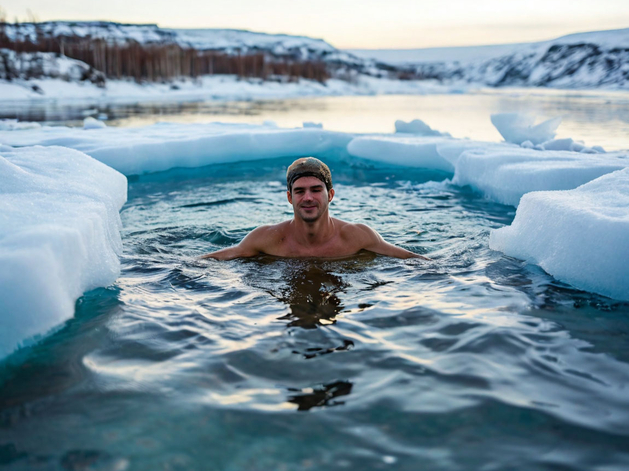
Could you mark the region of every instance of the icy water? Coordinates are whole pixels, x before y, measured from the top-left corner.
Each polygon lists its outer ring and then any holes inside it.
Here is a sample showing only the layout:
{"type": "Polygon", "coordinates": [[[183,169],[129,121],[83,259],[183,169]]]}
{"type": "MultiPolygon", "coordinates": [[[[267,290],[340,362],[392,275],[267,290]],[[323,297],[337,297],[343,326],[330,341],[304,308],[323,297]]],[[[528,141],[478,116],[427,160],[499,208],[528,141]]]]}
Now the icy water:
{"type": "Polygon", "coordinates": [[[92,104],[64,102],[43,104],[39,103],[25,103],[3,104],[0,108],[0,118],[15,118],[25,121],[37,121],[52,125],[67,124],[81,127],[83,118],[90,116],[106,119],[109,126],[145,126],[159,121],[178,122],[200,122],[217,121],[261,124],[269,119],[284,127],[301,127],[304,121],[322,123],[325,129],[356,133],[393,132],[395,120],[421,119],[435,129],[448,132],[458,138],[466,137],[477,140],[498,141],[503,140],[491,123],[489,118],[492,113],[511,112],[529,113],[542,118],[562,116],[563,120],[558,132],[557,138],[571,137],[591,145],[601,145],[607,150],[629,149],[629,92],[601,91],[572,91],[545,89],[507,89],[480,89],[474,93],[413,96],[367,96],[323,97],[282,100],[234,102],[206,101],[180,103],[174,102],[122,104],[92,104]]]}
{"type": "Polygon", "coordinates": [[[464,189],[449,185],[441,174],[355,162],[331,161],[337,194],[330,209],[335,216],[372,225],[388,240],[435,259],[429,262],[378,257],[365,253],[343,261],[286,260],[269,257],[223,262],[194,260],[198,254],[236,243],[254,226],[281,221],[290,216],[282,175],[290,158],[166,172],[130,179],[129,199],[122,212],[124,247],[122,275],[113,287],[91,291],[78,301],[75,318],[37,346],[25,349],[0,366],[0,464],[7,470],[438,470],[620,470],[629,468],[629,304],[578,291],[553,280],[540,269],[488,249],[488,231],[512,222],[514,208],[489,202],[464,189]]]}

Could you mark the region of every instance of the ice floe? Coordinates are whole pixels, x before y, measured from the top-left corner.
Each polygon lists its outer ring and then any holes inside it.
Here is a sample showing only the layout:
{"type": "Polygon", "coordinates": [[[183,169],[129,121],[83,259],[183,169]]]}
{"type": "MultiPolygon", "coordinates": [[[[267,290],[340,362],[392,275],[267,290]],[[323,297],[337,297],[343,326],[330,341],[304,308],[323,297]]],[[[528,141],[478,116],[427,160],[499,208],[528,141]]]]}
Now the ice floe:
{"type": "Polygon", "coordinates": [[[78,151],[61,147],[38,147],[16,148],[0,145],[0,358],[10,353],[17,347],[32,338],[44,334],[73,316],[76,300],[86,291],[113,283],[119,274],[121,245],[119,211],[126,200],[127,181],[123,175],[78,151]]]}
{"type": "Polygon", "coordinates": [[[511,256],[537,264],[554,277],[582,289],[623,300],[629,300],[629,169],[623,169],[600,177],[573,190],[534,192],[523,195],[512,225],[492,231],[490,238],[490,247],[511,256]]]}
{"type": "Polygon", "coordinates": [[[350,134],[328,131],[314,127],[289,129],[279,128],[274,124],[261,125],[212,123],[208,124],[185,124],[160,123],[142,128],[116,128],[110,127],[94,130],[64,127],[43,127],[35,133],[0,132],[0,143],[17,146],[38,145],[61,145],[82,151],[126,175],[161,171],[176,167],[198,167],[212,164],[280,157],[310,155],[324,157],[330,152],[344,152],[348,142],[354,137],[350,134]]]}
{"type": "Polygon", "coordinates": [[[402,120],[397,120],[395,123],[395,127],[396,133],[403,133],[419,135],[426,136],[438,136],[445,135],[449,136],[449,133],[442,133],[436,130],[434,130],[428,125],[421,120],[415,119],[410,122],[406,122],[402,120]]]}
{"type": "Polygon", "coordinates": [[[466,150],[461,153],[456,161],[453,183],[462,186],[468,185],[494,201],[509,205],[518,206],[521,197],[528,192],[544,190],[564,190],[573,189],[603,175],[629,166],[629,154],[620,152],[594,155],[567,151],[542,151],[514,146],[495,146],[466,150]]]}
{"type": "Polygon", "coordinates": [[[349,142],[346,150],[353,156],[395,165],[441,170],[450,173],[454,171],[454,165],[447,159],[443,157],[438,150],[439,145],[450,141],[445,137],[403,136],[398,135],[394,136],[365,136],[357,137],[349,142]]]}

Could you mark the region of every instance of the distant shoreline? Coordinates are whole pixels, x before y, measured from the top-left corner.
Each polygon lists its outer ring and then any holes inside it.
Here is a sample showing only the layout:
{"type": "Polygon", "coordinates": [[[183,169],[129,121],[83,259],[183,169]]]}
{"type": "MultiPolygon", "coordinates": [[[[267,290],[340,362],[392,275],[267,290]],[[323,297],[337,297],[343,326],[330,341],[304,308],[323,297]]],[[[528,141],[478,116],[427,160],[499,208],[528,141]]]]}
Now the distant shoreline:
{"type": "Polygon", "coordinates": [[[213,101],[240,101],[279,100],[322,97],[447,94],[479,93],[558,94],[592,95],[611,94],[629,97],[629,90],[615,86],[592,88],[526,87],[491,87],[478,83],[461,83],[443,84],[433,80],[417,81],[403,81],[370,77],[359,77],[355,83],[332,79],[325,84],[302,79],[298,82],[265,82],[255,79],[239,79],[233,76],[205,76],[195,80],[181,80],[170,83],[151,83],[139,84],[131,80],[108,80],[104,89],[89,82],[76,82],[50,78],[13,81],[9,82],[0,80],[0,104],[16,106],[22,105],[26,106],[56,104],[66,105],[89,104],[117,104],[213,101]]]}
{"type": "Polygon", "coordinates": [[[131,80],[107,80],[105,87],[100,87],[89,82],[77,82],[49,78],[25,80],[0,81],[0,103],[95,102],[118,103],[128,103],[154,101],[196,101],[200,100],[233,101],[246,101],[268,99],[291,99],[305,97],[385,95],[389,94],[408,95],[416,95],[442,93],[465,93],[474,86],[466,85],[444,85],[434,81],[403,81],[370,77],[359,77],[354,83],[330,78],[325,84],[303,79],[297,82],[286,83],[263,81],[256,79],[239,79],[235,76],[219,75],[201,77],[195,80],[186,79],[167,83],[151,83],[139,84],[131,80]]]}

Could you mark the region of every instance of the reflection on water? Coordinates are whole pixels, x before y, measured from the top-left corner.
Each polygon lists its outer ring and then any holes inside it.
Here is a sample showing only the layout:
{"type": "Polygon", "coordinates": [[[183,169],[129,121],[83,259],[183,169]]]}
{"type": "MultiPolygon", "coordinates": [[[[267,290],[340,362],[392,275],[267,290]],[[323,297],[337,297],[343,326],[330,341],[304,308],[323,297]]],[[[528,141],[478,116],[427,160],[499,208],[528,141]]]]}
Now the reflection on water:
{"type": "Polygon", "coordinates": [[[239,470],[319,470],[628,469],[629,411],[629,304],[578,291],[552,279],[539,268],[488,250],[489,230],[512,222],[514,209],[477,198],[473,193],[404,169],[364,166],[359,173],[343,162],[329,162],[339,181],[331,212],[347,220],[369,223],[390,241],[431,257],[434,261],[399,260],[365,254],[342,260],[295,260],[267,257],[225,262],[195,260],[197,255],[238,242],[254,226],[278,222],[291,214],[281,179],[287,159],[262,162],[254,168],[244,163],[137,177],[130,185],[129,200],[122,211],[125,247],[122,275],[114,288],[95,290],[79,300],[76,317],[40,344],[23,350],[0,366],[0,463],[10,470],[52,469],[119,470],[194,469],[239,470]]]}
{"type": "Polygon", "coordinates": [[[325,271],[315,265],[310,265],[292,272],[287,279],[287,288],[280,300],[290,305],[290,313],[280,318],[290,320],[288,327],[296,326],[308,329],[313,329],[320,325],[327,325],[336,323],[336,315],[345,308],[337,295],[347,286],[341,278],[325,271]]]}
{"type": "Polygon", "coordinates": [[[289,389],[292,392],[298,393],[289,397],[289,402],[299,405],[297,411],[307,411],[314,407],[342,405],[345,402],[334,399],[340,396],[344,396],[350,394],[352,387],[352,383],[345,381],[338,381],[315,388],[308,388],[307,390],[289,389]]]}
{"type": "Polygon", "coordinates": [[[188,123],[213,121],[260,124],[270,120],[283,127],[301,127],[304,121],[322,123],[325,129],[356,133],[389,133],[394,131],[394,122],[399,119],[407,121],[419,118],[435,129],[449,132],[455,137],[499,142],[502,138],[488,119],[492,113],[511,112],[529,113],[541,117],[561,116],[563,120],[558,132],[558,138],[572,137],[589,145],[601,145],[607,150],[629,149],[629,91],[567,91],[547,89],[483,89],[467,94],[404,96],[328,97],[281,100],[231,102],[211,101],[122,104],[71,104],[5,103],[0,110],[0,118],[10,118],[59,125],[81,126],[83,118],[90,116],[106,119],[109,126],[144,126],[160,121],[188,123]]]}
{"type": "Polygon", "coordinates": [[[329,271],[329,264],[333,264],[337,268],[342,267],[345,272],[358,272],[370,269],[377,255],[364,251],[357,255],[343,260],[334,261],[316,260],[289,260],[267,256],[257,257],[254,263],[281,264],[281,270],[268,278],[266,273],[258,271],[255,277],[250,275],[250,284],[266,291],[280,301],[286,303],[291,311],[279,319],[289,320],[288,327],[298,327],[311,329],[336,323],[336,315],[343,311],[344,307],[339,295],[345,292],[350,285],[341,277],[329,271]]]}

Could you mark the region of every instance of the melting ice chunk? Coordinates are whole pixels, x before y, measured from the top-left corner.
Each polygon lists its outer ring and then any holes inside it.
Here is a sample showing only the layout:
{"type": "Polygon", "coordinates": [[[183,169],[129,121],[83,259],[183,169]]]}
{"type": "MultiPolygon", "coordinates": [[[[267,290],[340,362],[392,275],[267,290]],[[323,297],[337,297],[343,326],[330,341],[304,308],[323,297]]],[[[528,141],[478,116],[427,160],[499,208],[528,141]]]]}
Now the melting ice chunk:
{"type": "Polygon", "coordinates": [[[317,128],[321,129],[323,128],[323,124],[322,123],[308,122],[303,122],[303,128],[317,128]]]}
{"type": "Polygon", "coordinates": [[[118,256],[121,250],[119,209],[126,200],[126,178],[116,171],[78,151],[61,147],[36,147],[14,148],[0,145],[0,358],[10,353],[25,341],[35,336],[42,335],[74,315],[75,300],[84,292],[97,287],[111,284],[119,274],[120,266],[118,256]]]}
{"type": "Polygon", "coordinates": [[[406,122],[401,120],[395,120],[395,128],[397,133],[403,133],[419,135],[424,136],[443,136],[441,135],[450,136],[446,132],[445,134],[433,129],[425,123],[419,119],[415,119],[410,122],[406,122]]]}
{"type": "Polygon", "coordinates": [[[490,247],[511,256],[537,264],[554,277],[581,289],[595,292],[621,300],[629,300],[629,167],[603,176],[572,190],[531,192],[523,196],[512,225],[491,231],[490,247]]]}
{"type": "Polygon", "coordinates": [[[554,138],[556,134],[556,130],[561,122],[561,117],[553,118],[538,124],[534,126],[535,117],[530,115],[515,113],[500,113],[491,115],[491,122],[507,142],[517,144],[521,144],[528,141],[534,145],[543,143],[554,138]]]}

